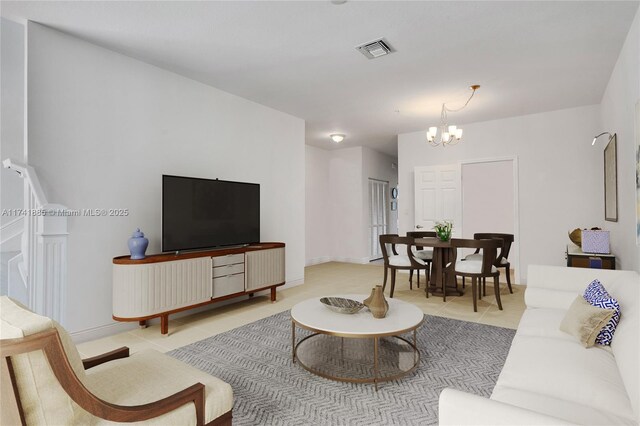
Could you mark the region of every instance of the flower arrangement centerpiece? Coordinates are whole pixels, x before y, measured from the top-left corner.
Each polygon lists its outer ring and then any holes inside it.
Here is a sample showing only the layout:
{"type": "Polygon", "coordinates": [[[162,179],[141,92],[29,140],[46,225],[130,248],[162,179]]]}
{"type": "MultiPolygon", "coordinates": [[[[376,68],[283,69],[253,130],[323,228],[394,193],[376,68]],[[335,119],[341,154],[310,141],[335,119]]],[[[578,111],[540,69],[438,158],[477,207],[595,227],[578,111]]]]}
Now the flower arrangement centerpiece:
{"type": "Polygon", "coordinates": [[[453,223],[445,220],[446,221],[437,222],[434,227],[437,236],[440,240],[445,242],[450,240],[453,226],[453,223]]]}

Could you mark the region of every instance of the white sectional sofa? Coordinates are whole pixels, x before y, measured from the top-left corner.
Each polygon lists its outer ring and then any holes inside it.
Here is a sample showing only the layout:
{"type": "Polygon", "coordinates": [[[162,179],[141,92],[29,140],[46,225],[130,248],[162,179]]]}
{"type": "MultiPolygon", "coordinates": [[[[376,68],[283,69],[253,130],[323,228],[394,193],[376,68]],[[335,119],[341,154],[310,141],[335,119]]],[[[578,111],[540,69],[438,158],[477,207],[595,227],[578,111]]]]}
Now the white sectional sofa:
{"type": "Polygon", "coordinates": [[[501,374],[489,399],[448,388],[441,393],[439,403],[440,425],[559,424],[614,425],[638,425],[640,421],[639,408],[640,355],[639,351],[640,321],[640,276],[635,271],[618,271],[531,265],[528,270],[528,280],[525,295],[526,309],[520,323],[501,374]],[[596,346],[586,349],[573,337],[559,330],[560,323],[577,294],[582,294],[592,279],[599,279],[611,295],[618,300],[621,308],[621,318],[610,347],[596,346]]]}

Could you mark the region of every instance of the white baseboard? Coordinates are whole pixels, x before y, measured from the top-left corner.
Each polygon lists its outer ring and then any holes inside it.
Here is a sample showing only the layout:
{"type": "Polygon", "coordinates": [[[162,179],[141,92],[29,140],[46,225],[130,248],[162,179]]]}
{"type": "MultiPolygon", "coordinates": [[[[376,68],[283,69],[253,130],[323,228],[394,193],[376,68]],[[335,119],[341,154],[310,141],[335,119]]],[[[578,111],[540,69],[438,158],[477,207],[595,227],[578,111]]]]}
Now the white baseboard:
{"type": "Polygon", "coordinates": [[[360,264],[369,264],[371,260],[367,257],[360,258],[342,257],[334,257],[324,256],[322,257],[314,258],[306,260],[305,266],[311,266],[323,263],[332,262],[338,262],[360,264]]]}
{"type": "Polygon", "coordinates": [[[137,322],[114,322],[113,323],[69,333],[72,339],[76,343],[80,343],[98,339],[138,328],[137,322]]]}
{"type": "Polygon", "coordinates": [[[278,287],[281,288],[289,288],[294,287],[300,285],[304,283],[304,278],[300,278],[298,279],[292,280],[288,280],[283,287],[278,287]]]}
{"type": "Polygon", "coordinates": [[[306,260],[305,266],[310,266],[318,264],[330,262],[332,257],[328,256],[322,256],[324,257],[319,257],[306,260]]]}
{"type": "Polygon", "coordinates": [[[360,258],[340,257],[335,257],[331,259],[333,260],[331,261],[349,263],[362,264],[369,264],[370,262],[369,258],[367,257],[360,258]]]}

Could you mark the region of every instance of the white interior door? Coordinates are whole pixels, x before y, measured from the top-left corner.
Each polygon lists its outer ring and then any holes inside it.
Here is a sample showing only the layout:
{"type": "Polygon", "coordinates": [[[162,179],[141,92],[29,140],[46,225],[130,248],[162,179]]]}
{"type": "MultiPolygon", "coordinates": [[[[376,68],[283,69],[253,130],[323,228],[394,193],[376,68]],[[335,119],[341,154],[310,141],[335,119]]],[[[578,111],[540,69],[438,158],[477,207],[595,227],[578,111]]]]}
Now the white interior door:
{"type": "Polygon", "coordinates": [[[370,248],[370,260],[382,258],[382,255],[379,243],[379,236],[388,232],[388,205],[389,183],[385,181],[381,181],[369,178],[369,190],[370,200],[369,204],[370,216],[369,236],[370,248]]]}
{"type": "Polygon", "coordinates": [[[414,225],[416,230],[431,231],[437,221],[447,220],[453,222],[454,226],[452,236],[457,237],[462,236],[461,194],[460,164],[453,165],[423,166],[414,168],[415,208],[414,225]]]}

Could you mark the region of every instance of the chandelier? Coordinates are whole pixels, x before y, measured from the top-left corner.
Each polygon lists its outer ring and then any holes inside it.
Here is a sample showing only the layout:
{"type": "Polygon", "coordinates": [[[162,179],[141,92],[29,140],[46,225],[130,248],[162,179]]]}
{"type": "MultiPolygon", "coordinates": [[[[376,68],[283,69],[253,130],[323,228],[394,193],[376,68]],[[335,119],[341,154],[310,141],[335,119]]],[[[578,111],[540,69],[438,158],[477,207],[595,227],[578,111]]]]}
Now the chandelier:
{"type": "Polygon", "coordinates": [[[442,105],[441,115],[440,134],[439,139],[435,139],[438,133],[438,127],[433,126],[429,128],[426,134],[427,140],[432,146],[439,146],[456,145],[461,139],[463,130],[454,125],[449,125],[447,114],[450,112],[458,112],[464,109],[469,103],[475,94],[476,90],[480,88],[480,85],[472,85],[470,88],[472,93],[463,106],[457,109],[449,109],[444,102],[442,105]]]}

